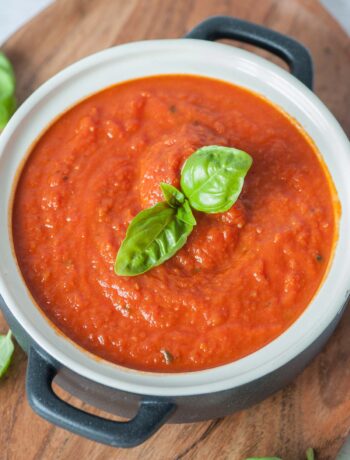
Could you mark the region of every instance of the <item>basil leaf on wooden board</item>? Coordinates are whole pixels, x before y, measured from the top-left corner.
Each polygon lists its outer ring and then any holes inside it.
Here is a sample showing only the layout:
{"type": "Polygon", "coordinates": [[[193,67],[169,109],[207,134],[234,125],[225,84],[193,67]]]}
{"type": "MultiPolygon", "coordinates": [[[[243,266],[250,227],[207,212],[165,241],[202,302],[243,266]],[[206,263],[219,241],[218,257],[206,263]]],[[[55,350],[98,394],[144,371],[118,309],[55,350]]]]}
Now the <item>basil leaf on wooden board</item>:
{"type": "Polygon", "coordinates": [[[186,242],[188,235],[193,231],[194,219],[190,207],[182,206],[178,208],[174,208],[170,206],[165,202],[161,202],[150,208],[142,211],[132,220],[127,230],[126,236],[118,252],[114,268],[116,274],[124,276],[132,276],[141,274],[171,258],[186,242]]]}
{"type": "Polygon", "coordinates": [[[254,457],[252,458],[247,458],[244,460],[283,460],[279,457],[254,457]]]}
{"type": "Polygon", "coordinates": [[[306,460],[315,460],[315,456],[314,449],[310,447],[306,450],[306,460]]]}
{"type": "MultiPolygon", "coordinates": [[[[244,460],[283,460],[279,457],[249,457],[251,458],[247,458],[244,460]]],[[[313,448],[309,447],[306,451],[306,460],[315,460],[315,456],[313,448]]]]}
{"type": "Polygon", "coordinates": [[[241,192],[244,182],[244,178],[252,164],[252,157],[244,151],[233,148],[218,146],[207,146],[199,149],[187,159],[182,169],[181,176],[181,186],[182,190],[188,199],[190,204],[194,209],[208,213],[215,213],[224,212],[231,208],[241,192]]]}
{"type": "Polygon", "coordinates": [[[16,106],[16,102],[14,93],[15,91],[15,79],[13,69],[11,64],[4,54],[0,52],[0,129],[3,129],[11,117],[15,110],[16,106]]]}
{"type": "Polygon", "coordinates": [[[0,378],[4,376],[10,364],[11,360],[14,350],[14,345],[12,339],[12,334],[10,330],[7,335],[0,335],[0,378]]]}
{"type": "Polygon", "coordinates": [[[160,183],[160,187],[163,193],[165,199],[168,204],[173,207],[177,207],[183,204],[185,200],[185,198],[184,194],[175,187],[170,184],[164,183],[160,183]]]}

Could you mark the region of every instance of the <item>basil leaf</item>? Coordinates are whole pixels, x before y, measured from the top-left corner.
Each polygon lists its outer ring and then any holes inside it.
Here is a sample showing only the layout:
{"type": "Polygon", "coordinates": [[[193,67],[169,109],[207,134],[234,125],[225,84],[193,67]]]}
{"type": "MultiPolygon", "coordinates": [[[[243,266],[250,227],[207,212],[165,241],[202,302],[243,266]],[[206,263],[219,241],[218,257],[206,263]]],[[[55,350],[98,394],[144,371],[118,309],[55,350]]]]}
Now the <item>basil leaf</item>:
{"type": "Polygon", "coordinates": [[[255,457],[253,458],[247,458],[244,460],[283,460],[279,457],[255,457]]]}
{"type": "MultiPolygon", "coordinates": [[[[255,457],[253,458],[247,458],[244,460],[283,460],[279,457],[255,457]]],[[[306,460],[315,460],[315,456],[314,451],[311,447],[306,450],[306,460]]]]}
{"type": "Polygon", "coordinates": [[[7,57],[5,56],[3,52],[0,52],[0,68],[6,69],[5,70],[13,75],[13,69],[11,64],[7,57]]]}
{"type": "Polygon", "coordinates": [[[178,208],[177,214],[177,218],[185,223],[186,223],[193,226],[196,225],[196,221],[194,217],[190,206],[188,200],[185,200],[182,206],[178,208]]]}
{"type": "Polygon", "coordinates": [[[118,252],[114,269],[116,274],[126,276],[132,276],[141,274],[159,265],[170,258],[186,243],[188,235],[193,231],[194,220],[190,207],[185,205],[175,209],[164,202],[161,202],[150,208],[142,211],[132,220],[127,230],[126,236],[118,252]]]}
{"type": "Polygon", "coordinates": [[[11,331],[10,330],[6,336],[2,335],[0,335],[0,378],[4,376],[10,364],[11,360],[14,350],[14,345],[11,337],[12,335],[11,331]]]}
{"type": "Polygon", "coordinates": [[[14,93],[15,89],[15,79],[13,70],[11,65],[9,61],[3,53],[0,53],[0,129],[3,129],[7,123],[14,112],[16,107],[16,102],[14,93]]]}
{"type": "Polygon", "coordinates": [[[234,204],[242,190],[244,178],[252,164],[252,157],[244,151],[233,148],[217,146],[208,146],[201,148],[189,157],[182,168],[181,177],[181,186],[182,190],[188,199],[190,204],[194,209],[208,213],[226,212],[234,204]]]}
{"type": "Polygon", "coordinates": [[[185,197],[181,191],[180,191],[175,187],[170,184],[164,183],[160,183],[160,187],[163,193],[165,199],[168,204],[173,207],[177,207],[183,204],[185,200],[185,197]]]}

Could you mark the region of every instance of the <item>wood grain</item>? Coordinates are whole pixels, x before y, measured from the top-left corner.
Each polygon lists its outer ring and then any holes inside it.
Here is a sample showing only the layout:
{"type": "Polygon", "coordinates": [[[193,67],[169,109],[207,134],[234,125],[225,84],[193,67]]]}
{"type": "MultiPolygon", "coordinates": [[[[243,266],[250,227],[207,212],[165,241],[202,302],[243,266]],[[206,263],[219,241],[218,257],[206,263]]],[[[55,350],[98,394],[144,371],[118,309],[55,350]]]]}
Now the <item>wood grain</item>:
{"type": "MultiPolygon", "coordinates": [[[[106,447],[78,437],[43,421],[31,411],[25,397],[26,356],[17,346],[14,361],[6,378],[0,382],[0,460],[67,460],[79,458],[93,460],[119,459],[166,460],[174,459],[242,460],[248,456],[279,455],[285,460],[303,459],[307,446],[314,446],[320,460],[334,460],[338,451],[350,429],[350,313],[349,308],[338,328],[325,349],[291,385],[263,402],[247,410],[222,419],[189,425],[166,425],[151,439],[141,446],[127,451],[106,447]]],[[[350,42],[346,35],[316,0],[59,0],[9,38],[3,49],[13,61],[18,81],[18,100],[22,101],[43,82],[64,67],[82,57],[112,45],[142,39],[179,37],[205,17],[215,14],[226,14],[260,23],[296,38],[308,46],[314,58],[315,68],[315,91],[336,116],[345,130],[350,134],[350,42]]],[[[59,390],[63,397],[79,407],[97,412],[59,390]]],[[[6,331],[6,324],[0,316],[0,331],[6,331]]],[[[268,53],[258,50],[259,55],[270,57],[268,53]]]]}

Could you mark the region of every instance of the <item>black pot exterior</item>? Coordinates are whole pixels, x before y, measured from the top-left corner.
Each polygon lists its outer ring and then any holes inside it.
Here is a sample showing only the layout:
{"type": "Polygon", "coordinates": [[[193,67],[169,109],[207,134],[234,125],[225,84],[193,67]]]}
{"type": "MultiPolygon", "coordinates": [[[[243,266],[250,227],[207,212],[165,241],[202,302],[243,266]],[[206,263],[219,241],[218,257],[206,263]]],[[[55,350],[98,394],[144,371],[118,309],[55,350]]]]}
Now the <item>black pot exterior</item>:
{"type": "MultiPolygon", "coordinates": [[[[298,374],[321,349],[332,333],[341,316],[344,308],[316,341],[294,359],[275,371],[259,379],[238,387],[214,393],[184,396],[160,397],[130,393],[102,385],[79,375],[72,370],[64,367],[41,349],[20,325],[0,297],[0,306],[19,344],[29,355],[26,386],[28,399],[34,410],[49,421],[78,434],[105,444],[118,447],[132,447],[143,442],[162,426],[165,422],[176,423],[193,422],[222,417],[252,405],[262,400],[287,384],[298,374]],[[88,414],[73,407],[58,398],[52,389],[53,379],[60,386],[87,403],[111,413],[132,419],[128,422],[115,422],[88,414]]],[[[217,40],[223,38],[229,38],[247,42],[266,49],[280,56],[290,65],[292,73],[311,89],[312,83],[312,63],[309,53],[302,45],[290,38],[257,25],[233,18],[220,16],[210,18],[197,26],[186,37],[190,39],[217,40]]]]}

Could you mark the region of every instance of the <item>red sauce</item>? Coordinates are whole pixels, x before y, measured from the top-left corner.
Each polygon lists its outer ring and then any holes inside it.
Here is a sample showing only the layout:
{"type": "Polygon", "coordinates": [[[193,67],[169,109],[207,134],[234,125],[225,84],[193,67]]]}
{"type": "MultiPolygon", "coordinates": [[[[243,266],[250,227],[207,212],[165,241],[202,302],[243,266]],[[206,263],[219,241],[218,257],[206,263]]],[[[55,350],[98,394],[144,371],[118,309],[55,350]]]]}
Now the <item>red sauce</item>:
{"type": "Polygon", "coordinates": [[[21,271],[34,299],[50,320],[73,341],[93,353],[115,363],[133,368],[152,371],[192,371],[216,366],[236,360],[263,347],[287,329],[305,309],[319,287],[328,265],[335,235],[335,212],[331,187],[313,145],[294,122],[266,100],[242,88],[211,79],[189,76],[160,76],[130,81],[107,89],[84,100],[68,111],[52,124],[35,145],[21,173],[14,200],[13,225],[14,246],[21,271]],[[247,151],[254,160],[238,202],[227,213],[212,215],[196,213],[197,224],[186,245],[170,260],[145,274],[134,277],[119,277],[112,271],[116,254],[132,218],[142,209],[162,200],[159,183],[163,181],[179,185],[180,169],[185,159],[199,147],[212,144],[232,146],[247,151]]]}

